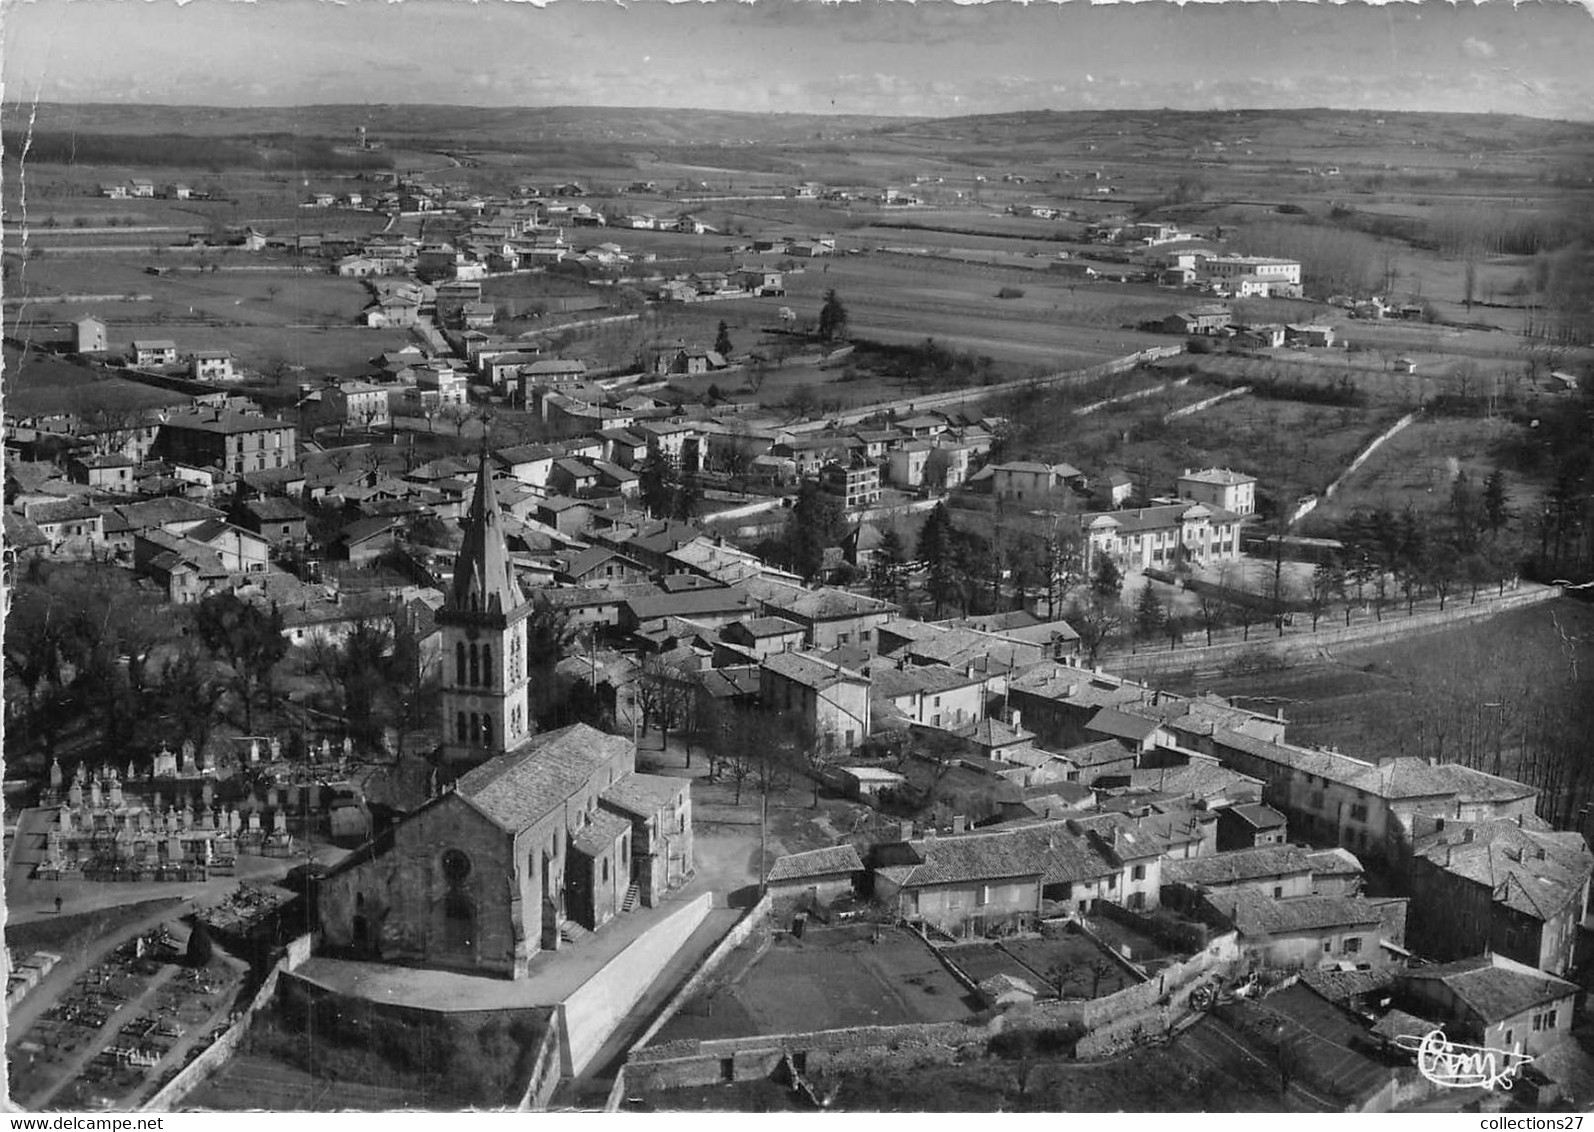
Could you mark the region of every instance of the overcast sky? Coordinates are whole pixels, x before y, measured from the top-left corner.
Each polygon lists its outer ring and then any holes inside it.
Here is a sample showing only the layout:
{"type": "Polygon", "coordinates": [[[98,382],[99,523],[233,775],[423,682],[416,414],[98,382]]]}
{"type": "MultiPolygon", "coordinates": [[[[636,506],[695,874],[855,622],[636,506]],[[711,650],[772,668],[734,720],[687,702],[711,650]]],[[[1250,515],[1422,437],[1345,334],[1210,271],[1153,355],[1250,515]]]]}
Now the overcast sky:
{"type": "Polygon", "coordinates": [[[2,0],[5,99],[232,105],[425,102],[473,105],[654,105],[730,109],[927,115],[1102,107],[1223,108],[1317,106],[1519,113],[1594,120],[1594,0],[1352,3],[1269,2],[1089,4],[1085,0],[956,4],[942,0],[641,2],[462,0],[2,0]]]}

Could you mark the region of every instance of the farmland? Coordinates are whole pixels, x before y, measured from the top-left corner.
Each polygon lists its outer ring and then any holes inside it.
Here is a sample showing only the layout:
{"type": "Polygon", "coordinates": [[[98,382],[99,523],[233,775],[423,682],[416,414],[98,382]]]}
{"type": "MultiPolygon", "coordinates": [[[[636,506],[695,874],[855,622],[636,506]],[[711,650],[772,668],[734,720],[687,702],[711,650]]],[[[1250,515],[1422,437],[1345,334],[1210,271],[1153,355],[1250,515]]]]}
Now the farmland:
{"type": "Polygon", "coordinates": [[[1508,756],[1520,743],[1531,709],[1522,702],[1553,693],[1568,666],[1583,661],[1594,626],[1594,609],[1584,603],[1559,601],[1412,638],[1344,649],[1259,673],[1221,677],[1190,688],[1170,683],[1171,690],[1216,692],[1247,706],[1284,709],[1292,742],[1336,747],[1363,758],[1377,759],[1406,754],[1434,754],[1445,742],[1443,716],[1452,714],[1451,754],[1467,750],[1463,727],[1481,714],[1481,725],[1472,736],[1491,761],[1497,750],[1508,756]],[[1496,743],[1499,704],[1509,701],[1505,732],[1496,743]],[[1491,711],[1476,708],[1489,700],[1491,711]]]}
{"type": "MultiPolygon", "coordinates": [[[[1524,440],[1528,425],[1501,418],[1462,418],[1424,417],[1380,447],[1331,499],[1317,508],[1311,516],[1312,526],[1325,528],[1360,508],[1382,508],[1398,512],[1411,505],[1422,511],[1447,503],[1455,477],[1463,474],[1480,489],[1493,470],[1506,462],[1512,442],[1524,440]]],[[[1513,513],[1528,514],[1535,512],[1542,494],[1535,486],[1518,484],[1508,487],[1507,506],[1513,513]]]]}

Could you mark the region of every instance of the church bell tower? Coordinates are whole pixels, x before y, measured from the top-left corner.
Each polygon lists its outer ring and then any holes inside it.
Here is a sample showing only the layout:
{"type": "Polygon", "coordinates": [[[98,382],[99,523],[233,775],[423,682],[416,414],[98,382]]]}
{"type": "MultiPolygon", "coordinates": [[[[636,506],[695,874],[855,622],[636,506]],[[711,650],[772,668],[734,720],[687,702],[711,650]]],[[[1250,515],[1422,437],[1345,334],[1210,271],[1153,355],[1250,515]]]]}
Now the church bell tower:
{"type": "Polygon", "coordinates": [[[484,450],[450,590],[436,618],[442,632],[442,762],[462,771],[520,745],[532,734],[528,716],[527,617],[532,607],[516,582],[505,542],[488,453],[484,450]]]}

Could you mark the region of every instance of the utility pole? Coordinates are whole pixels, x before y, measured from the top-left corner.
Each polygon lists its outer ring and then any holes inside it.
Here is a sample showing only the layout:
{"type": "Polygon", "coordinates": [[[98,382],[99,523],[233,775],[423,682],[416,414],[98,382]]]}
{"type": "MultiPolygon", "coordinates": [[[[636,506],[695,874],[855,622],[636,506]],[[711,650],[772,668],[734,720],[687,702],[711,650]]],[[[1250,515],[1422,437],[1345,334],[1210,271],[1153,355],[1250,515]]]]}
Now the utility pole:
{"type": "Polygon", "coordinates": [[[759,876],[759,893],[761,899],[766,893],[766,882],[767,870],[766,865],[767,855],[767,789],[760,792],[760,848],[758,868],[759,876]]]}

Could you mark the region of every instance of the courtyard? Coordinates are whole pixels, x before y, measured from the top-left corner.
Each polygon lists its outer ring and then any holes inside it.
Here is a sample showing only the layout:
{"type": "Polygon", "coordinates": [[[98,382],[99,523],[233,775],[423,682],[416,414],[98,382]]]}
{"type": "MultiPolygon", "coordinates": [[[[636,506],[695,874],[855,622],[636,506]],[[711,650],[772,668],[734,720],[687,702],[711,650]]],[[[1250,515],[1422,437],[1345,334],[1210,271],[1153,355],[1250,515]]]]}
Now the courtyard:
{"type": "Polygon", "coordinates": [[[970,1019],[982,1006],[975,996],[949,972],[926,943],[905,928],[858,924],[832,927],[810,927],[801,935],[778,933],[761,953],[755,947],[736,957],[658,1033],[659,1043],[685,1039],[703,1040],[764,1034],[799,1033],[859,1026],[944,1022],[970,1019]]]}
{"type": "Polygon", "coordinates": [[[1137,977],[1093,940],[1084,934],[1068,934],[1051,937],[1019,937],[995,943],[962,944],[945,947],[943,954],[977,984],[1000,973],[1016,978],[1037,989],[1040,998],[1091,999],[1107,996],[1138,982],[1137,977]]]}

